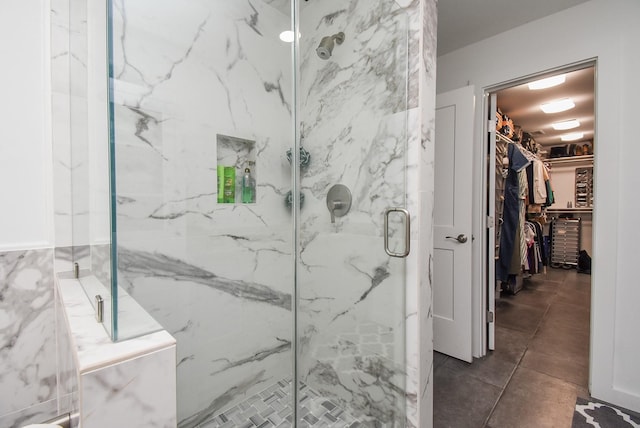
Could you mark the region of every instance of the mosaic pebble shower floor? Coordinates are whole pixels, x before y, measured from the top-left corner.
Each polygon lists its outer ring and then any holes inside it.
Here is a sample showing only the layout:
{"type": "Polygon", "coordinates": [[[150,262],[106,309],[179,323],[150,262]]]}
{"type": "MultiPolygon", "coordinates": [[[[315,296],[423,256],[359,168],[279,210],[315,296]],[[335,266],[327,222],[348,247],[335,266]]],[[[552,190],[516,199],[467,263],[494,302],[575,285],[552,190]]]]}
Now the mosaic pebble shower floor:
{"type": "MultiPolygon", "coordinates": [[[[237,405],[215,416],[210,420],[198,426],[201,428],[250,428],[293,427],[293,413],[291,395],[291,380],[284,379],[249,398],[237,405]]],[[[322,397],[315,391],[303,383],[300,390],[301,420],[297,426],[301,428],[356,428],[362,426],[360,422],[334,403],[322,397]]]]}

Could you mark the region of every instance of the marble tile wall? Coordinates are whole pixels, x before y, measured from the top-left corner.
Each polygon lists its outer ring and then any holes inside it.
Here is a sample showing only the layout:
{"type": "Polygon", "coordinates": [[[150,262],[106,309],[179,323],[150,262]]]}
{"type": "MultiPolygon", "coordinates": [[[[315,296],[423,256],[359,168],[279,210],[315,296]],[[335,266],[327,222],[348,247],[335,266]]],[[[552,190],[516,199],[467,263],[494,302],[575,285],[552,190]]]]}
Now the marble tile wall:
{"type": "Polygon", "coordinates": [[[289,17],[263,1],[219,1],[163,2],[115,0],[115,98],[118,256],[119,284],[177,339],[178,422],[180,427],[192,427],[291,373],[292,218],[283,198],[291,188],[291,169],[285,155],[291,144],[291,47],[278,39],[279,33],[289,27],[289,17]],[[256,142],[257,200],[255,204],[217,204],[217,133],[256,142]]]}
{"type": "Polygon", "coordinates": [[[175,374],[168,369],[175,366],[175,347],[170,347],[150,354],[82,374],[82,394],[81,415],[83,427],[100,428],[135,426],[142,426],[153,428],[170,428],[176,426],[175,402],[175,374]],[[171,391],[172,393],[159,393],[159,391],[171,391]]]}
{"type": "Polygon", "coordinates": [[[418,186],[420,218],[420,239],[416,269],[420,273],[416,300],[419,308],[416,327],[418,335],[416,342],[419,348],[418,381],[416,393],[418,409],[416,420],[420,428],[430,428],[433,424],[433,360],[432,275],[433,225],[432,220],[434,201],[434,162],[435,156],[434,145],[436,88],[437,26],[437,0],[422,0],[420,5],[422,21],[420,27],[421,40],[420,49],[419,79],[420,85],[419,95],[421,107],[420,150],[420,160],[418,186]]]}
{"type": "Polygon", "coordinates": [[[53,250],[50,249],[0,252],[0,427],[18,427],[25,423],[45,420],[56,415],[58,410],[56,355],[56,320],[54,300],[53,273],[53,250]]]}

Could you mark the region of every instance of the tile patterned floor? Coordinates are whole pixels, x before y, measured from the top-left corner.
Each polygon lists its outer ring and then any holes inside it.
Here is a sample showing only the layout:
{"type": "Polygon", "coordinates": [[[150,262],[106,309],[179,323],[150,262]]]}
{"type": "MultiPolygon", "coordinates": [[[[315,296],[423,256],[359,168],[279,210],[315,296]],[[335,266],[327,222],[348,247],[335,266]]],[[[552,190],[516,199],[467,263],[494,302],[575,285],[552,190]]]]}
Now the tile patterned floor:
{"type": "MultiPolygon", "coordinates": [[[[292,427],[293,415],[291,397],[290,393],[292,384],[290,379],[284,379],[249,398],[237,405],[217,415],[210,420],[200,425],[201,428],[249,428],[292,427]]],[[[356,428],[360,426],[360,422],[334,403],[322,397],[315,391],[303,383],[300,391],[301,415],[302,421],[296,425],[301,428],[356,428]]]]}

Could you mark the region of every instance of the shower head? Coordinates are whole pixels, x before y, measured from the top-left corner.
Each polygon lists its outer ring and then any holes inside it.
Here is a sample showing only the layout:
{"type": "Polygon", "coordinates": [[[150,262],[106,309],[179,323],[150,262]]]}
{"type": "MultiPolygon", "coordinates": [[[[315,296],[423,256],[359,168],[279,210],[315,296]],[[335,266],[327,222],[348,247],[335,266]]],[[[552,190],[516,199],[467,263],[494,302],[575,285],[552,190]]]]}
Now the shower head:
{"type": "Polygon", "coordinates": [[[343,43],[345,36],[343,32],[340,32],[331,36],[326,36],[322,38],[316,52],[320,59],[326,60],[331,57],[332,52],[336,42],[339,45],[343,43]]]}

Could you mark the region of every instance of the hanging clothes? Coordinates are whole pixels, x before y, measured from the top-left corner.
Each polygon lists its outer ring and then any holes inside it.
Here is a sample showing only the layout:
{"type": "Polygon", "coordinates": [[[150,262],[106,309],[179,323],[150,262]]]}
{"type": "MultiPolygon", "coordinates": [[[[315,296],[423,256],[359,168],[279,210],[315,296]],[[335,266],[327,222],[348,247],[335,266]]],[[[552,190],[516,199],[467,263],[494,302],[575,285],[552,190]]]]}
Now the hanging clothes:
{"type": "Polygon", "coordinates": [[[536,274],[543,271],[544,261],[543,242],[542,229],[539,223],[535,222],[527,221],[525,227],[525,233],[527,244],[527,260],[528,262],[526,270],[531,274],[536,274]]]}
{"type": "Polygon", "coordinates": [[[505,140],[499,139],[496,141],[495,162],[495,181],[496,185],[495,192],[495,248],[494,257],[497,259],[500,255],[501,232],[503,221],[504,198],[506,177],[508,176],[509,169],[508,148],[508,144],[505,140]]]}
{"type": "Polygon", "coordinates": [[[551,206],[555,201],[554,194],[552,188],[551,181],[551,177],[549,171],[549,167],[547,164],[543,164],[544,166],[544,171],[543,169],[546,190],[547,192],[547,198],[545,202],[545,206],[551,206]]]}
{"type": "MultiPolygon", "coordinates": [[[[529,200],[529,204],[541,206],[547,202],[547,190],[546,183],[548,175],[545,170],[544,163],[535,157],[527,168],[527,179],[529,190],[528,194],[529,200]]],[[[533,212],[530,208],[529,212],[533,212]]]]}
{"type": "MultiPolygon", "coordinates": [[[[523,152],[524,151],[514,144],[508,144],[508,151],[507,149],[509,164],[508,174],[505,183],[505,187],[503,213],[503,221],[500,236],[500,255],[496,263],[496,279],[500,281],[506,282],[511,269],[512,261],[516,261],[519,265],[521,262],[520,254],[521,244],[523,240],[521,231],[524,220],[524,208],[523,190],[521,184],[523,177],[518,174],[522,172],[530,165],[531,161],[523,152]],[[518,256],[514,258],[514,249],[517,249],[518,256]]],[[[526,188],[524,194],[526,199],[526,188]]],[[[526,183],[526,176],[523,181],[526,183]]]]}
{"type": "Polygon", "coordinates": [[[531,203],[538,204],[545,204],[547,199],[547,193],[545,175],[545,167],[542,161],[537,158],[533,163],[534,167],[533,174],[534,199],[531,203]]]}
{"type": "Polygon", "coordinates": [[[525,233],[526,213],[528,187],[526,171],[524,169],[518,173],[519,183],[519,221],[518,226],[520,233],[520,269],[510,272],[513,273],[520,273],[522,266],[527,267],[527,245],[525,233]]]}

